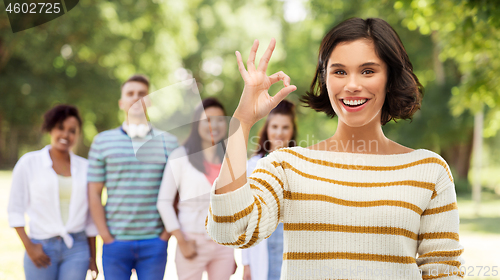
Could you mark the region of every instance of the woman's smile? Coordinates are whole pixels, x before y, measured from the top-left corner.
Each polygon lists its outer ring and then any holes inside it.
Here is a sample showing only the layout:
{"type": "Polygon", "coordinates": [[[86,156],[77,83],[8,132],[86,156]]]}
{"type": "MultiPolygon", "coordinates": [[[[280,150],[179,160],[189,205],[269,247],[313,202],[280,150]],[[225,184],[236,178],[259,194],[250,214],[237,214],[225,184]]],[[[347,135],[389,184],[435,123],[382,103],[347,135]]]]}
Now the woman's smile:
{"type": "Polygon", "coordinates": [[[366,106],[370,100],[369,98],[355,97],[345,97],[347,98],[342,98],[340,99],[341,103],[342,104],[344,109],[349,112],[357,112],[363,110],[366,106]]]}

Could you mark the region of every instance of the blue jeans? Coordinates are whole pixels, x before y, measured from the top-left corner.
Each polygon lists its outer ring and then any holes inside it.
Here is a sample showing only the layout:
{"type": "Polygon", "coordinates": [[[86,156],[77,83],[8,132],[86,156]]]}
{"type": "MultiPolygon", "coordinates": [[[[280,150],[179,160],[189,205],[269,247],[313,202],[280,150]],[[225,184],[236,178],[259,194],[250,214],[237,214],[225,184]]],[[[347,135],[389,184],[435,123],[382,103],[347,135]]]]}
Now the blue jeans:
{"type": "Polygon", "coordinates": [[[41,240],[35,239],[31,239],[32,242],[36,244],[42,244],[43,251],[51,259],[51,265],[45,268],[39,268],[34,264],[26,253],[24,257],[24,268],[26,280],[64,280],[68,279],[81,280],[85,280],[89,264],[90,252],[87,237],[84,232],[73,234],[70,235],[74,238],[74,243],[71,249],[68,248],[61,237],[55,237],[41,240]]]}
{"type": "Polygon", "coordinates": [[[131,271],[134,267],[139,280],[162,280],[164,276],[167,258],[167,247],[168,243],[159,238],[140,240],[116,240],[111,243],[103,245],[102,263],[103,263],[104,276],[106,280],[129,280],[131,275],[131,271]]]}
{"type": "Polygon", "coordinates": [[[283,223],[279,223],[276,229],[272,234],[267,240],[269,266],[268,269],[268,276],[267,280],[278,280],[280,279],[283,257],[283,239],[284,227],[283,223]]]}

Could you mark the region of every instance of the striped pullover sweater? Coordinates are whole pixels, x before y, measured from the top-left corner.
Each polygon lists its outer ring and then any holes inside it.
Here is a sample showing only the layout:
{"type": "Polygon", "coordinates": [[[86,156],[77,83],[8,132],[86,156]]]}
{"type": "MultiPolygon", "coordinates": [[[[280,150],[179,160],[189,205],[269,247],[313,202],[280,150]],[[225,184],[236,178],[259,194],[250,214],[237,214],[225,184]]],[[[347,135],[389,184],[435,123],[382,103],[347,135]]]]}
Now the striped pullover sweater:
{"type": "Polygon", "coordinates": [[[459,219],[453,178],[446,162],[438,154],[422,149],[403,154],[387,155],[344,153],[312,150],[299,147],[281,149],[260,160],[244,186],[230,193],[215,194],[215,182],[211,192],[211,203],[206,223],[207,232],[217,243],[236,248],[248,248],[269,237],[280,222],[284,223],[284,249],[281,279],[463,279],[457,270],[463,262],[461,255],[464,249],[459,243],[459,219]]]}

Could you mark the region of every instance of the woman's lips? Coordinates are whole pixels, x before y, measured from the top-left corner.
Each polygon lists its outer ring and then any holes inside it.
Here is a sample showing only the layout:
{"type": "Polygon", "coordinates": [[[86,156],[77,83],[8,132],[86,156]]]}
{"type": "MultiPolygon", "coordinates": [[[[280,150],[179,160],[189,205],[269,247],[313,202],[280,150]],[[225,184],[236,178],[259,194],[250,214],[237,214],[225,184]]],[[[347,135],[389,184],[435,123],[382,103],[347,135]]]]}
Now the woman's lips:
{"type": "MultiPolygon", "coordinates": [[[[366,106],[370,101],[370,99],[366,99],[366,102],[361,105],[359,105],[355,107],[351,107],[345,104],[344,103],[341,99],[340,102],[344,109],[348,112],[357,112],[365,108],[366,106]]],[[[359,100],[363,100],[361,99],[356,99],[359,100]]]]}

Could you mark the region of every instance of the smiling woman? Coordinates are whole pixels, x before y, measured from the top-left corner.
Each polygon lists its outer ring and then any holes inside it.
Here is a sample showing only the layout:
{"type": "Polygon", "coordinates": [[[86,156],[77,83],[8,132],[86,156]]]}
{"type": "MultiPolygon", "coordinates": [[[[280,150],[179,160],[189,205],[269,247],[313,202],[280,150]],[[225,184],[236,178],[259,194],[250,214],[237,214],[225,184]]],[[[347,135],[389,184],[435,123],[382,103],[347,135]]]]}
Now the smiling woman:
{"type": "Polygon", "coordinates": [[[88,165],[87,160],[71,153],[71,149],[78,138],[82,123],[77,108],[69,105],[58,105],[47,112],[44,116],[43,130],[49,133],[51,138],[51,144],[40,150],[25,154],[17,163],[12,173],[12,184],[8,207],[9,225],[15,228],[26,249],[24,260],[24,269],[27,280],[34,279],[86,279],[87,270],[91,270],[95,279],[98,273],[95,257],[95,238],[97,230],[90,216],[87,197],[87,181],[86,177],[88,165]],[[26,212],[30,218],[30,233],[26,235],[24,216],[26,212]]]}
{"type": "Polygon", "coordinates": [[[398,36],[390,26],[381,19],[369,19],[365,21],[355,18],[343,22],[330,31],[325,37],[320,47],[316,73],[309,91],[301,100],[316,111],[323,112],[332,117],[341,112],[339,103],[346,105],[356,105],[349,102],[338,102],[342,100],[368,100],[373,99],[377,100],[380,113],[380,120],[382,125],[392,120],[403,119],[411,119],[412,115],[420,108],[423,92],[423,88],[413,71],[413,67],[405,50],[398,36]],[[366,96],[361,95],[362,90],[366,96]],[[329,93],[337,96],[331,96],[329,93]]]}
{"type": "MultiPolygon", "coordinates": [[[[271,110],[259,135],[259,141],[254,156],[249,159],[247,163],[247,173],[249,174],[253,172],[259,160],[275,150],[285,147],[292,147],[296,146],[297,125],[295,115],[295,108],[294,104],[287,100],[283,100],[272,110],[271,110]]],[[[283,251],[283,226],[281,223],[270,237],[253,247],[248,249],[242,250],[242,262],[244,266],[244,271],[243,280],[259,279],[260,280],[275,280],[280,279],[283,251]]]]}
{"type": "Polygon", "coordinates": [[[223,105],[216,98],[206,98],[197,107],[193,115],[192,129],[184,145],[173,151],[165,168],[158,196],[157,207],[167,231],[176,237],[177,243],[177,248],[175,260],[179,280],[201,280],[205,270],[209,279],[228,280],[235,271],[234,250],[217,244],[209,238],[205,230],[205,219],[209,204],[209,195],[210,187],[219,173],[224,155],[222,143],[227,136],[227,124],[223,105]],[[174,203],[178,198],[178,204],[174,203]]]}
{"type": "Polygon", "coordinates": [[[230,125],[230,135],[221,171],[212,188],[207,224],[208,233],[217,243],[237,248],[249,248],[267,238],[283,223],[284,229],[283,261],[281,279],[462,279],[458,269],[463,262],[461,255],[463,251],[458,234],[458,213],[454,184],[448,164],[437,154],[423,149],[415,150],[401,145],[385,137],[381,126],[392,120],[409,119],[420,107],[422,89],[399,37],[389,24],[382,20],[353,18],[340,23],[325,36],[321,44],[316,72],[310,91],[301,99],[310,107],[331,117],[338,116],[338,128],[330,138],[307,148],[297,147],[279,149],[260,159],[249,178],[245,171],[245,150],[250,128],[296,88],[285,73],[280,72],[267,76],[265,72],[275,46],[275,40],[271,41],[257,68],[254,63],[259,41],[254,41],[246,69],[239,52],[236,53],[240,72],[246,84],[230,125]],[[285,87],[274,96],[268,94],[269,86],[282,80],[285,87]],[[365,146],[369,142],[369,150],[358,148],[365,146]],[[339,143],[347,149],[339,150],[339,143]]]}
{"type": "Polygon", "coordinates": [[[44,119],[43,130],[50,134],[51,142],[51,148],[49,152],[53,161],[53,168],[56,172],[58,174],[65,176],[71,176],[70,168],[70,162],[65,160],[69,154],[70,150],[74,145],[78,134],[81,128],[82,122],[76,108],[70,106],[60,105],[49,111],[45,115],[44,119]]]}

